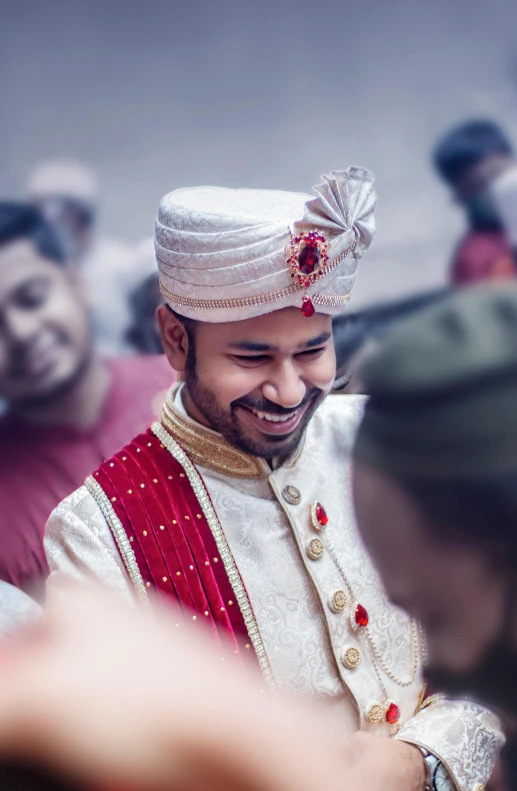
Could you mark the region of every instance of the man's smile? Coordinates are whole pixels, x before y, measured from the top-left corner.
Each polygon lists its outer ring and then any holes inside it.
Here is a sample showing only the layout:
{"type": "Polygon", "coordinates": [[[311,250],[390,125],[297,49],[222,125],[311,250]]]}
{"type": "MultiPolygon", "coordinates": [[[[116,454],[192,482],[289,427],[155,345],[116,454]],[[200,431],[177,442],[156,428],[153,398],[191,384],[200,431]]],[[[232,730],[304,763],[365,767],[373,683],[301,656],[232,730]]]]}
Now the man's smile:
{"type": "Polygon", "coordinates": [[[270,413],[240,405],[236,406],[239,411],[239,416],[245,424],[258,430],[262,433],[276,436],[289,434],[297,427],[307,407],[307,403],[286,414],[280,414],[270,413]]]}

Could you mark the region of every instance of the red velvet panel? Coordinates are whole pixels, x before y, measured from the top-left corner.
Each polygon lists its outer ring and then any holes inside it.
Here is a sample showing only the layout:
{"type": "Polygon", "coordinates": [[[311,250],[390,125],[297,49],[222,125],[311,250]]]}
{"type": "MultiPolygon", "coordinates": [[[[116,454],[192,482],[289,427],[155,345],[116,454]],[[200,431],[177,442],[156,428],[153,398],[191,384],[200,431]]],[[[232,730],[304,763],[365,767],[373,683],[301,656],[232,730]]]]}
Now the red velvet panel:
{"type": "Polygon", "coordinates": [[[210,528],[186,474],[181,466],[149,429],[104,464],[93,474],[110,501],[131,543],[141,575],[148,588],[155,588],[160,595],[171,596],[181,605],[188,617],[194,612],[213,629],[214,636],[218,641],[218,630],[222,630],[231,636],[236,652],[241,653],[238,637],[250,642],[241,612],[231,586],[210,528]]]}

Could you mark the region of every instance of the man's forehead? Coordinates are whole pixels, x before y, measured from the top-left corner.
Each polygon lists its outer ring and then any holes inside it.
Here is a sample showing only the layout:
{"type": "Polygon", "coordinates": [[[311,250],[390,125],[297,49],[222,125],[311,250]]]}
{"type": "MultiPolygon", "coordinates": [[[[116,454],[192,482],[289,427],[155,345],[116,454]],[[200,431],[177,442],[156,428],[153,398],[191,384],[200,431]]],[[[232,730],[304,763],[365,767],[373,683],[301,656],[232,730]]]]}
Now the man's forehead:
{"type": "Polygon", "coordinates": [[[267,315],[244,321],[229,323],[221,327],[221,333],[226,344],[230,346],[239,346],[243,344],[249,344],[266,345],[280,349],[303,346],[309,343],[318,341],[323,343],[331,337],[332,333],[331,317],[323,314],[317,314],[309,319],[305,318],[299,309],[293,308],[287,308],[267,315]]]}
{"type": "Polygon", "coordinates": [[[40,274],[44,271],[51,272],[58,268],[58,265],[41,256],[36,247],[28,240],[23,239],[14,241],[0,247],[0,288],[4,290],[15,286],[19,283],[33,276],[40,274]]]}

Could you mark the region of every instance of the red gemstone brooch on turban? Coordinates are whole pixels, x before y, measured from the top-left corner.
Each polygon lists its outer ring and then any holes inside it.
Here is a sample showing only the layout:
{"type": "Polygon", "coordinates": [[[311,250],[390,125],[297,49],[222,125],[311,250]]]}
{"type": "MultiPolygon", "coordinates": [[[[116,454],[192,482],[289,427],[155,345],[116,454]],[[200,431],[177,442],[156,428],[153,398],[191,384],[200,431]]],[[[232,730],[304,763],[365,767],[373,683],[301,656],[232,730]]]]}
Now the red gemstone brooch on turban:
{"type": "MultiPolygon", "coordinates": [[[[291,270],[291,280],[301,288],[308,288],[318,280],[325,273],[325,269],[329,259],[328,250],[329,245],[323,234],[313,230],[306,232],[302,232],[293,237],[287,249],[288,259],[287,263],[291,270]]],[[[302,312],[304,316],[311,317],[316,312],[310,297],[306,296],[302,300],[302,312]]]]}

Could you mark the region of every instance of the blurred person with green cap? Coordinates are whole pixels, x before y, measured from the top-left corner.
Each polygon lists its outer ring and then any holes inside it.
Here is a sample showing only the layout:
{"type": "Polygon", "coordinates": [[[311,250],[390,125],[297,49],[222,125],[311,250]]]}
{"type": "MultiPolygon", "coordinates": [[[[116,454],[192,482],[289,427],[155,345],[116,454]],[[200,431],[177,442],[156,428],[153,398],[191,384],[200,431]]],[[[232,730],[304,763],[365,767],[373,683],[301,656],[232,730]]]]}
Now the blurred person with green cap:
{"type": "Polygon", "coordinates": [[[130,294],[147,274],[149,268],[147,264],[142,269],[142,257],[139,249],[122,240],[99,231],[99,212],[100,198],[98,174],[90,165],[75,160],[57,159],[42,162],[35,166],[28,178],[26,191],[29,202],[36,207],[53,227],[58,235],[69,266],[79,268],[92,314],[96,345],[103,354],[110,356],[118,356],[134,351],[127,337],[132,321],[130,294]]]}
{"type": "Polygon", "coordinates": [[[434,686],[454,695],[469,693],[484,703],[517,715],[517,408],[517,285],[509,283],[475,288],[449,298],[404,325],[364,365],[362,376],[370,396],[355,443],[353,483],[355,507],[360,531],[392,601],[412,614],[426,628],[428,657],[428,676],[434,686]]]}

